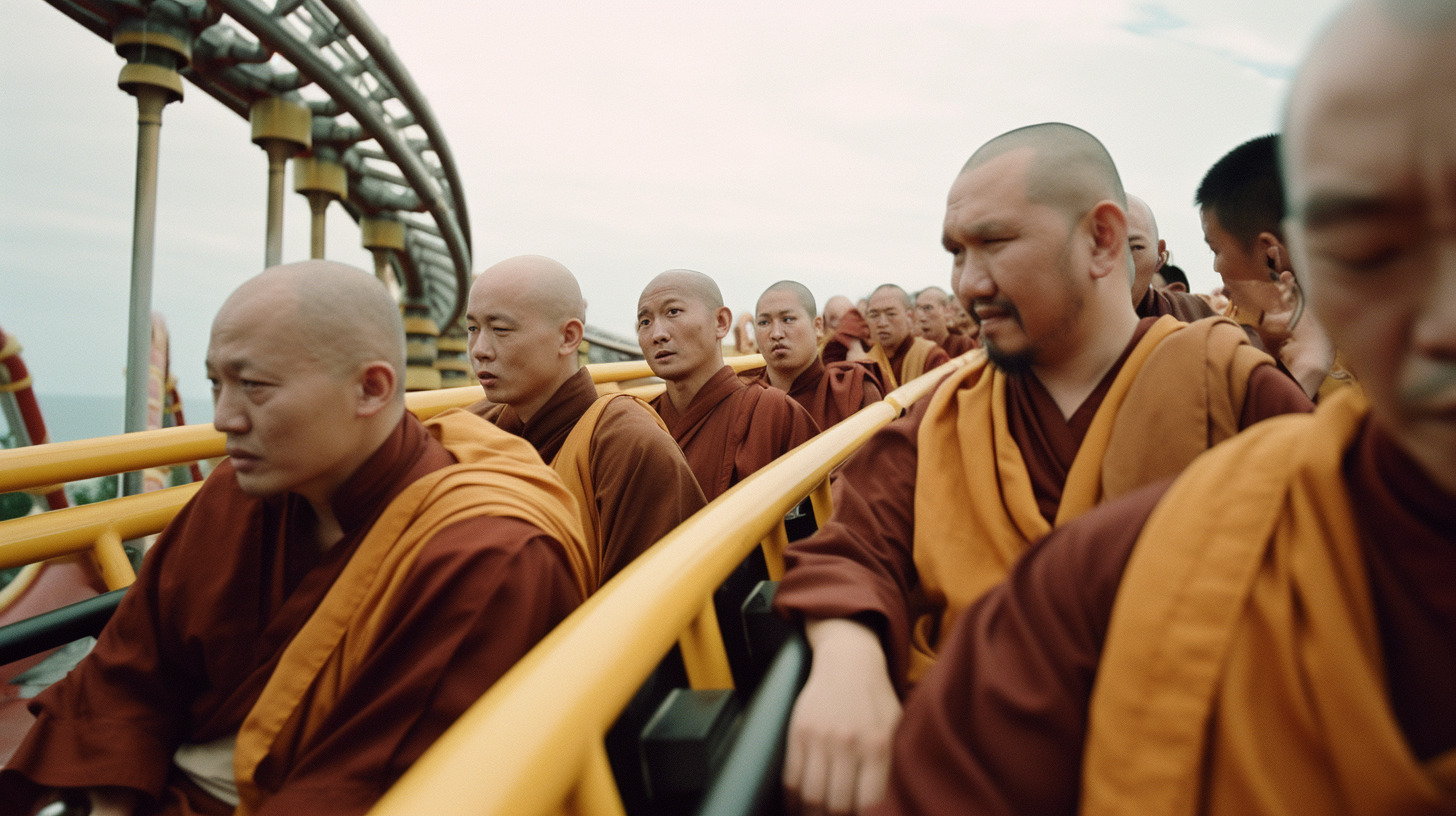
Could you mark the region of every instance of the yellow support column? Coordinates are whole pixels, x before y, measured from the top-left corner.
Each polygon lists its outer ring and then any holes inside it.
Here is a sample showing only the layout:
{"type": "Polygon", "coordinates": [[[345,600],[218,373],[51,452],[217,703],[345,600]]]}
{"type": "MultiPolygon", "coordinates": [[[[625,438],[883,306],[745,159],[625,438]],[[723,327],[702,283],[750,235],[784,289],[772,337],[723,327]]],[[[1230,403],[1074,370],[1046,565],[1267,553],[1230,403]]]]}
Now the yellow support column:
{"type": "Polygon", "coordinates": [[[442,388],[469,386],[475,381],[473,368],[468,356],[468,339],[465,331],[458,323],[449,327],[447,331],[437,339],[437,357],[435,365],[440,374],[442,388]]]}
{"type": "Polygon", "coordinates": [[[404,226],[397,218],[391,218],[383,215],[363,216],[359,222],[362,246],[371,251],[375,262],[375,271],[380,280],[389,285],[399,286],[400,281],[391,281],[392,276],[390,262],[392,252],[401,252],[405,249],[404,226]]]}
{"type": "Polygon", "coordinates": [[[406,391],[434,390],[441,388],[441,373],[436,367],[438,329],[428,314],[428,309],[424,304],[407,302],[403,308],[407,355],[406,391]]]}
{"type": "Polygon", "coordinates": [[[312,143],[312,114],[306,104],[271,96],[253,103],[249,112],[253,142],[263,148],[268,157],[268,183],[265,266],[270,267],[282,262],[282,227],[284,192],[284,168],[287,160],[301,150],[308,150],[312,143]]]}
{"type": "Polygon", "coordinates": [[[305,196],[311,207],[311,258],[320,259],[325,258],[325,228],[327,207],[333,200],[343,200],[347,198],[347,175],[344,165],[317,154],[294,157],[292,162],[295,191],[305,196]]]}

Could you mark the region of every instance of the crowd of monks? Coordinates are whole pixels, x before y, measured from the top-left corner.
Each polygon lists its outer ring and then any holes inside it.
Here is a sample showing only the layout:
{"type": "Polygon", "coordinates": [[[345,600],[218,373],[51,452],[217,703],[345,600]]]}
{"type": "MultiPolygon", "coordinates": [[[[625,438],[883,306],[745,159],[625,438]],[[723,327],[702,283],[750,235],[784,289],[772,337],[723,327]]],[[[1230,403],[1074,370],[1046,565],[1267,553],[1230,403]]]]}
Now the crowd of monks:
{"type": "Polygon", "coordinates": [[[798,281],[772,282],[739,324],[710,276],[678,268],[651,278],[638,298],[637,340],[664,393],[650,401],[596,387],[579,362],[587,308],[573,273],[545,256],[518,256],[489,267],[473,282],[465,320],[482,400],[421,422],[403,409],[404,342],[398,310],[383,286],[365,272],[320,260],[272,268],[238,288],[215,318],[206,364],[229,455],[162,535],[90,657],[31,704],[37,722],[0,776],[0,813],[32,813],[55,799],[86,803],[93,813],[362,813],[479,695],[575,607],[691,514],[788,450],[954,357],[961,365],[835,472],[832,518],[790,548],[774,607],[804,629],[814,660],[791,717],[782,780],[792,813],[963,814],[1438,814],[1456,809],[1456,344],[1456,7],[1419,0],[1356,0],[1322,35],[1295,80],[1280,133],[1243,143],[1212,166],[1195,194],[1223,298],[1188,294],[1146,203],[1124,191],[1115,161],[1093,134],[1060,122],[1019,127],[979,146],[951,182],[942,227],[950,290],[881,284],[858,303],[837,295],[822,304],[798,281]],[[762,352],[764,367],[735,374],[723,357],[726,341],[762,352]]]}

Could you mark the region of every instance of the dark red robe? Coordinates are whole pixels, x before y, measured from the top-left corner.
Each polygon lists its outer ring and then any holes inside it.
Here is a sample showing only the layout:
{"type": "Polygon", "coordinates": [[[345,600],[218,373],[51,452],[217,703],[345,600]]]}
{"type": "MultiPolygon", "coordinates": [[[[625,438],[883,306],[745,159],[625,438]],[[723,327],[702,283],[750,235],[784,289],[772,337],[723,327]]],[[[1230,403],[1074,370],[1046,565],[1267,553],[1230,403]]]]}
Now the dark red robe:
{"type": "MultiPolygon", "coordinates": [[[[807,368],[796,377],[787,394],[807,410],[819,431],[826,430],[864,407],[883,399],[874,364],[839,362],[826,366],[816,357],[807,368]]],[[[771,387],[767,370],[763,368],[740,373],[740,378],[746,382],[771,387]]]]}
{"type": "MultiPolygon", "coordinates": [[[[1123,569],[1148,517],[1170,483],[1164,481],[1108,503],[1048,535],[1021,560],[1006,583],[992,590],[965,613],[942,649],[941,658],[912,696],[896,737],[889,799],[877,814],[1076,814],[1088,710],[1095,675],[1123,569]]],[[[1419,759],[1426,760],[1456,748],[1456,574],[1456,499],[1431,482],[1382,432],[1367,421],[1341,468],[1359,526],[1387,675],[1390,703],[1404,736],[1419,759]]]]}
{"type": "MultiPolygon", "coordinates": [[[[624,398],[610,402],[600,419],[592,440],[591,475],[598,511],[602,579],[603,583],[707,502],[677,443],[661,429],[645,407],[624,398]]],[[[512,408],[483,400],[466,408],[507,431],[528,440],[546,462],[553,461],[570,433],[598,396],[588,370],[582,369],[561,385],[530,421],[523,423],[512,408]]]]}
{"type": "MultiPolygon", "coordinates": [[[[0,813],[26,813],[36,787],[122,786],[145,793],[139,813],[232,812],[172,767],[172,754],[181,743],[205,743],[237,732],[285,648],[313,612],[389,501],[413,481],[455,461],[412,415],[407,414],[392,435],[337,491],[332,505],[345,537],[326,551],[290,543],[306,539],[314,517],[307,502],[294,494],[258,500],[240,491],[230,462],[222,463],[163,533],[92,653],[65,678],[31,702],[38,721],[0,776],[0,813]]],[[[560,545],[523,520],[482,516],[449,526],[425,545],[397,597],[409,599],[388,612],[384,637],[310,744],[299,748],[294,766],[259,771],[264,814],[364,813],[457,717],[582,600],[560,545]]]]}
{"type": "Polygon", "coordinates": [[[650,403],[659,413],[681,448],[706,497],[710,501],[757,470],[815,435],[817,429],[806,410],[782,391],[758,385],[745,385],[726,364],[698,392],[684,411],[679,413],[665,392],[650,403]]]}

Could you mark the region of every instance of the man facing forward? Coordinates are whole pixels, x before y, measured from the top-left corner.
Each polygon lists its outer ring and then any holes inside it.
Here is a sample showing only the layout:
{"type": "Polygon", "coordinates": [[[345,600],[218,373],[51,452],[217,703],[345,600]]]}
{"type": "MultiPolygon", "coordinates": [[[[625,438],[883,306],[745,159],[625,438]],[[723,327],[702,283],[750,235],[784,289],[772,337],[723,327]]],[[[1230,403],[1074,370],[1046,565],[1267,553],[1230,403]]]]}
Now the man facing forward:
{"type": "Polygon", "coordinates": [[[921,290],[915,297],[915,325],[920,337],[929,340],[942,348],[949,357],[955,357],[977,347],[976,339],[968,335],[950,332],[950,316],[948,304],[951,299],[940,287],[931,286],[921,290]]]}
{"type": "Polygon", "coordinates": [[[750,378],[786,392],[808,411],[820,431],[825,430],[864,407],[882,398],[867,364],[840,362],[825,365],[820,361],[816,339],[823,320],[815,314],[813,294],[803,285],[793,281],[781,281],[770,286],[760,297],[756,306],[756,338],[767,365],[750,378]]]}
{"type": "Polygon", "coordinates": [[[28,813],[48,790],[66,789],[92,801],[94,813],[362,813],[508,668],[583,600],[585,546],[567,493],[527,444],[462,411],[447,412],[423,425],[404,409],[404,336],[397,304],[373,275],[339,264],[314,261],[272,268],[238,288],[214,321],[207,359],[217,429],[227,435],[228,456],[163,532],[90,656],[30,705],[38,720],[0,777],[0,812],[28,813]]]}
{"type": "Polygon", "coordinates": [[[1001,579],[1034,539],[1112,497],[1175,473],[1212,444],[1269,415],[1311,407],[1296,385],[1276,370],[1268,356],[1248,346],[1243,331],[1226,319],[1184,324],[1170,317],[1140,320],[1133,311],[1122,185],[1110,156],[1094,136],[1068,125],[1052,123],[1022,128],[993,139],[974,154],[950,188],[942,242],[953,257],[952,284],[981,324],[986,356],[958,371],[845,463],[835,488],[833,517],[817,535],[791,545],[776,605],[804,620],[815,659],[792,716],[785,772],[788,792],[809,807],[841,812],[865,808],[883,792],[889,733],[899,716],[899,695],[933,663],[940,641],[959,612],[1001,579]]]}
{"type": "Polygon", "coordinates": [[[779,390],[743,383],[723,361],[721,341],[731,327],[731,311],[725,307],[716,282],[700,272],[679,269],[662,272],[648,284],[639,299],[637,340],[654,374],[666,381],[666,392],[651,402],[677,441],[709,502],[748,475],[815,435],[815,424],[803,407],[779,390]]]}
{"type": "Polygon", "coordinates": [[[1362,2],[1341,13],[1298,72],[1286,111],[1284,170],[1290,202],[1285,226],[1315,313],[1347,355],[1362,389],[1343,389],[1311,415],[1274,419],[1208,452],[1173,483],[1147,488],[1089,514],[1038,545],[1006,582],[963,616],[939,663],[915,694],[896,740],[889,813],[1186,814],[1302,814],[1377,816],[1456,813],[1456,369],[1456,148],[1449,135],[1456,131],[1456,6],[1420,2],[1362,2]]]}
{"type": "Polygon", "coordinates": [[[576,498],[584,530],[597,555],[589,587],[592,591],[706,503],[703,495],[679,448],[656,413],[643,402],[624,393],[599,397],[590,375],[579,363],[578,349],[585,329],[585,305],[576,279],[566,267],[547,257],[526,255],[505,260],[484,271],[472,286],[466,318],[470,358],[488,398],[467,409],[527,440],[556,471],[576,498]]]}
{"type": "Polygon", "coordinates": [[[934,342],[917,335],[913,329],[914,302],[904,289],[894,284],[883,284],[875,289],[868,300],[866,316],[876,344],[870,350],[870,359],[880,366],[881,380],[888,389],[893,389],[948,361],[950,356],[934,342]]]}

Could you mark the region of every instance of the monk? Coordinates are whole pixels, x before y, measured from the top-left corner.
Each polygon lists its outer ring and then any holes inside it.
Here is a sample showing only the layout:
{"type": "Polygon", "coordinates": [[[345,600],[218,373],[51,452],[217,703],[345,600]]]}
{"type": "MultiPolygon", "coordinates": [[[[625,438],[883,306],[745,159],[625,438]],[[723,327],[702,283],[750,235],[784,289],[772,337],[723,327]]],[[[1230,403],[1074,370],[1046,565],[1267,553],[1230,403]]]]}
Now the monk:
{"type": "Polygon", "coordinates": [[[827,337],[836,333],[844,316],[850,311],[854,309],[854,305],[847,297],[840,295],[831,296],[825,303],[823,314],[823,327],[822,334],[827,337]]]}
{"type": "Polygon", "coordinates": [[[930,340],[944,350],[949,357],[955,357],[977,347],[975,339],[962,334],[952,334],[949,330],[949,314],[947,304],[949,297],[946,292],[938,287],[933,286],[920,290],[915,296],[915,325],[920,337],[930,340]]]}
{"type": "Polygon", "coordinates": [[[1156,317],[1169,314],[1186,323],[1216,315],[1206,302],[1195,296],[1162,290],[1152,285],[1157,273],[1164,268],[1168,256],[1166,241],[1160,238],[1155,217],[1147,203],[1137,196],[1129,194],[1127,213],[1129,247],[1134,266],[1132,298],[1138,317],[1156,317]]]}
{"type": "Polygon", "coordinates": [[[812,293],[802,284],[792,281],[780,281],[770,286],[760,297],[756,306],[756,340],[765,357],[766,367],[746,373],[747,379],[784,391],[808,411],[818,430],[824,430],[882,398],[871,367],[865,363],[838,362],[824,365],[819,358],[816,337],[822,326],[822,318],[816,315],[816,306],[812,293]]]}
{"type": "Polygon", "coordinates": [[[1456,234],[1451,215],[1456,126],[1456,7],[1418,2],[1361,2],[1337,15],[1295,77],[1284,126],[1289,246],[1306,278],[1313,311],[1348,356],[1365,396],[1347,388],[1310,415],[1270,421],[1211,451],[1172,483],[1148,487],[1056,531],[961,620],[936,666],[913,696],[896,739],[887,813],[1186,814],[1442,814],[1456,811],[1452,759],[1456,744],[1456,402],[1456,234]]]}
{"type": "Polygon", "coordinates": [[[866,316],[872,331],[875,345],[870,351],[870,358],[880,366],[881,379],[890,390],[948,361],[950,356],[934,342],[918,336],[913,331],[912,317],[915,303],[904,289],[894,284],[883,284],[875,289],[868,300],[866,316]]]}
{"type": "Polygon", "coordinates": [[[1298,274],[1285,240],[1281,220],[1285,211],[1285,197],[1280,177],[1277,133],[1245,142],[1215,163],[1205,176],[1197,192],[1205,238],[1214,256],[1214,268],[1223,280],[1237,319],[1256,329],[1264,346],[1312,398],[1352,382],[1344,367],[1335,363],[1336,351],[1325,328],[1305,314],[1298,274]]]}
{"type": "Polygon", "coordinates": [[[653,372],[667,382],[665,392],[650,403],[667,425],[709,501],[816,433],[814,422],[804,408],[780,390],[743,383],[723,361],[721,342],[731,326],[731,311],[724,306],[717,283],[698,271],[675,269],[660,274],[649,283],[640,296],[637,319],[639,345],[653,372]]]}
{"type": "Polygon", "coordinates": [[[405,342],[398,306],[373,275],[337,263],[312,261],[272,268],[243,284],[223,305],[212,327],[206,371],[213,384],[215,427],[226,435],[228,455],[152,547],[136,580],[87,659],[30,704],[37,721],[0,777],[0,812],[26,813],[52,795],[90,802],[93,813],[363,813],[475,699],[583,599],[585,545],[567,492],[527,444],[460,410],[422,424],[404,409],[405,342]]]}
{"type": "MultiPolygon", "coordinates": [[[[820,346],[821,361],[826,365],[838,362],[858,362],[868,360],[872,341],[870,328],[858,306],[842,296],[833,296],[826,304],[826,326],[820,346]],[[828,318],[831,306],[835,309],[833,323],[828,318]]],[[[878,382],[882,392],[886,390],[883,382],[878,382]]]]}
{"type": "Polygon", "coordinates": [[[792,717],[784,776],[789,795],[810,809],[863,810],[883,793],[889,736],[898,718],[900,695],[925,672],[956,615],[1002,578],[1034,539],[1106,500],[1174,474],[1211,445],[1270,415],[1311,408],[1309,401],[1232,322],[1218,319],[1186,324],[1169,317],[1138,319],[1129,296],[1133,270],[1128,254],[1122,185],[1110,156],[1093,136],[1069,125],[1049,122],[1004,133],[975,152],[950,189],[942,239],[953,258],[952,285],[981,325],[985,351],[876,436],[844,465],[834,491],[834,514],[817,535],[789,546],[787,572],[776,597],[779,609],[803,621],[814,653],[811,672],[792,717]]]}
{"type": "Polygon", "coordinates": [[[580,365],[579,348],[585,327],[585,304],[576,278],[565,266],[547,257],[528,255],[507,259],[485,270],[472,285],[466,318],[470,358],[487,397],[467,409],[529,442],[553,468],[576,498],[580,519],[595,555],[589,588],[593,590],[705,504],[704,496],[680,449],[656,413],[643,400],[621,393],[599,397],[589,372],[580,365]]]}

